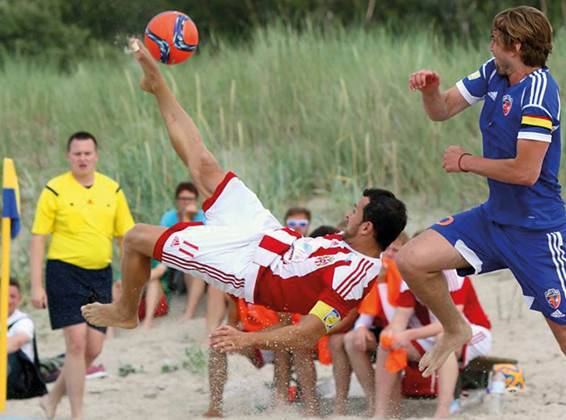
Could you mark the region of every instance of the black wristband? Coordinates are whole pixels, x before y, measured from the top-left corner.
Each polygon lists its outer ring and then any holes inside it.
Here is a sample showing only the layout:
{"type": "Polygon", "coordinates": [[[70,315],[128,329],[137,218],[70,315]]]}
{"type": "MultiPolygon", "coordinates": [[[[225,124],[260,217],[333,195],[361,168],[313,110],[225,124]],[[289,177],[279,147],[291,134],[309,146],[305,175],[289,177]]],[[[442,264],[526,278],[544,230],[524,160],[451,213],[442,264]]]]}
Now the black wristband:
{"type": "Polygon", "coordinates": [[[461,166],[461,161],[464,156],[472,156],[472,154],[470,153],[465,152],[461,154],[458,160],[458,169],[463,172],[470,172],[466,170],[464,170],[461,166]]]}

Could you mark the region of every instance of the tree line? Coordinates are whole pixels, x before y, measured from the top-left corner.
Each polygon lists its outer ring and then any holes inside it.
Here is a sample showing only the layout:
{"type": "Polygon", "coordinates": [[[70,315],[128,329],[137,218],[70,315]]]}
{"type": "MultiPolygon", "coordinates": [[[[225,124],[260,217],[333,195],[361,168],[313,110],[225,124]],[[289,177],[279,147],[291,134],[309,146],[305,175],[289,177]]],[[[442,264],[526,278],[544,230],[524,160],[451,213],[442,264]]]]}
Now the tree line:
{"type": "Polygon", "coordinates": [[[86,47],[93,43],[110,46],[122,37],[141,34],[150,18],[163,10],[178,10],[189,14],[198,25],[202,41],[213,45],[219,41],[237,44],[247,41],[255,29],[277,21],[299,31],[308,22],[313,27],[324,31],[339,27],[361,26],[369,30],[386,26],[389,30],[402,33],[418,28],[430,29],[448,41],[483,42],[487,39],[486,29],[497,11],[524,3],[539,8],[549,16],[555,27],[561,26],[566,20],[566,0],[343,0],[139,0],[135,2],[123,0],[0,0],[0,49],[4,57],[13,55],[30,56],[47,56],[56,61],[69,62],[79,58],[86,47]]]}

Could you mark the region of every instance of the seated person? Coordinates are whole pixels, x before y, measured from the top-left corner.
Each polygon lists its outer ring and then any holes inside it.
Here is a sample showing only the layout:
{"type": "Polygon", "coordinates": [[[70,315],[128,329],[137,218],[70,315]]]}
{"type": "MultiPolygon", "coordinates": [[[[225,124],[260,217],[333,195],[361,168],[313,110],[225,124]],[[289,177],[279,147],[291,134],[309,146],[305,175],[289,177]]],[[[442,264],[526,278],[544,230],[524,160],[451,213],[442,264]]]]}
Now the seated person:
{"type": "Polygon", "coordinates": [[[285,224],[288,228],[292,229],[300,233],[304,236],[308,236],[310,226],[311,218],[311,212],[307,208],[299,207],[292,207],[287,210],[284,218],[285,224]]]}
{"type": "Polygon", "coordinates": [[[353,369],[368,401],[367,415],[372,416],[375,410],[374,401],[375,392],[374,375],[371,359],[375,353],[381,330],[386,327],[388,320],[392,317],[399,293],[401,282],[401,277],[395,264],[394,258],[397,252],[409,239],[403,232],[386,250],[382,255],[383,261],[383,267],[377,281],[376,285],[364,299],[358,308],[359,315],[353,330],[343,334],[335,334],[330,339],[336,388],[335,409],[335,415],[345,415],[351,375],[353,369]]]}
{"type": "MultiPolygon", "coordinates": [[[[465,367],[473,358],[486,355],[491,350],[491,325],[480,304],[472,284],[469,278],[462,278],[457,275],[455,270],[449,270],[444,272],[453,301],[473,328],[473,338],[460,350],[451,355],[438,371],[438,399],[435,417],[440,418],[449,416],[459,372],[457,360],[461,359],[461,367],[465,367]]],[[[387,334],[391,339],[393,349],[405,348],[409,361],[418,361],[430,349],[434,346],[435,341],[442,332],[442,327],[430,311],[415,298],[405,283],[403,283],[397,309],[389,325],[382,334],[387,334]]],[[[376,381],[379,385],[376,390],[376,415],[381,418],[392,413],[398,414],[398,407],[392,407],[392,401],[397,401],[399,392],[395,388],[400,379],[400,373],[392,373],[385,368],[386,360],[390,350],[379,345],[376,369],[376,381]]]]}
{"type": "Polygon", "coordinates": [[[47,393],[45,386],[39,375],[39,368],[34,339],[35,335],[34,324],[31,318],[25,313],[18,309],[22,299],[19,283],[11,277],[9,285],[7,342],[8,364],[8,370],[7,393],[8,398],[29,398],[43,395],[47,393]]]}
{"type": "MultiPolygon", "coordinates": [[[[227,324],[246,332],[252,332],[280,327],[289,324],[290,316],[282,316],[275,312],[262,306],[248,303],[243,299],[227,298],[228,304],[227,324]]],[[[274,383],[275,399],[278,404],[282,404],[287,401],[289,380],[289,360],[286,351],[267,351],[255,348],[256,349],[245,349],[239,352],[248,358],[255,367],[260,368],[267,362],[273,361],[274,365],[274,383]]],[[[223,417],[223,392],[227,377],[227,354],[210,347],[209,358],[209,379],[210,399],[208,412],[204,413],[204,417],[223,417]]],[[[308,407],[316,403],[309,400],[310,395],[304,395],[305,405],[309,411],[308,407]]]]}

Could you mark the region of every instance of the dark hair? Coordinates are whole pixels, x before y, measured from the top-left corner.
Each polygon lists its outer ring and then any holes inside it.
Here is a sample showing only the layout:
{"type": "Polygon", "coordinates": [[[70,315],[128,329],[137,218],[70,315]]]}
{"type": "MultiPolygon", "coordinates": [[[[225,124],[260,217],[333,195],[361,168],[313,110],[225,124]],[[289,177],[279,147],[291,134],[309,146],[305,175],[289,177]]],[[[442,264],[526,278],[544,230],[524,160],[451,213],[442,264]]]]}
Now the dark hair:
{"type": "Polygon", "coordinates": [[[74,133],[68,138],[67,145],[67,151],[70,151],[70,147],[72,142],[75,140],[91,140],[94,142],[95,148],[96,150],[98,147],[98,143],[95,137],[95,136],[88,132],[84,131],[79,131],[74,133]]]}
{"type": "Polygon", "coordinates": [[[369,203],[363,208],[363,221],[368,221],[373,224],[374,232],[374,237],[379,246],[384,250],[396,239],[405,228],[407,221],[407,212],[404,203],[396,198],[394,194],[389,191],[381,189],[365,189],[362,196],[369,198],[369,203]]]}
{"type": "Polygon", "coordinates": [[[506,50],[513,50],[516,43],[521,43],[521,48],[520,53],[522,62],[528,66],[534,67],[545,66],[548,57],[552,50],[552,27],[546,16],[539,10],[533,7],[527,6],[521,6],[513,8],[507,9],[496,15],[492,23],[492,31],[498,31],[500,35],[499,39],[506,50]]]}
{"type": "Polygon", "coordinates": [[[300,214],[305,214],[309,223],[311,220],[311,212],[307,208],[301,207],[290,207],[285,214],[284,218],[285,222],[289,217],[294,216],[300,214]]]}
{"type": "Polygon", "coordinates": [[[16,287],[19,292],[21,292],[21,288],[19,283],[14,277],[10,277],[9,282],[9,286],[12,286],[16,287]]]}
{"type": "Polygon", "coordinates": [[[324,225],[322,225],[313,230],[309,236],[313,238],[324,236],[330,234],[334,234],[339,232],[340,231],[336,228],[332,226],[324,225]]]}
{"type": "Polygon", "coordinates": [[[199,196],[199,193],[197,189],[193,183],[191,182],[180,182],[176,188],[175,194],[175,198],[179,198],[178,197],[182,191],[188,191],[194,194],[195,194],[196,198],[200,197],[199,196]]]}

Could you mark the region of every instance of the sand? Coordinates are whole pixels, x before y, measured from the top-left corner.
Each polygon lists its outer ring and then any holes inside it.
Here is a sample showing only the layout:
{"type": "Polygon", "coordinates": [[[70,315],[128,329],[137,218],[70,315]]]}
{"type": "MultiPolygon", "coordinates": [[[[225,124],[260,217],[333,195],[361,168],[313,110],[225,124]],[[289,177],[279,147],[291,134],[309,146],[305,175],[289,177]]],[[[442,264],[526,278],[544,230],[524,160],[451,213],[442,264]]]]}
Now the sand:
{"type": "MultiPolygon", "coordinates": [[[[196,419],[207,409],[208,399],[207,373],[203,368],[194,372],[182,368],[186,348],[205,341],[206,335],[202,311],[197,319],[185,322],[177,321],[182,309],[182,298],[175,299],[171,314],[158,320],[151,330],[118,331],[114,338],[106,342],[103,353],[96,362],[105,364],[110,376],[106,378],[87,380],[85,400],[85,415],[87,419],[196,419]],[[118,368],[127,363],[142,372],[119,378],[118,368]],[[164,364],[178,365],[180,369],[169,373],[161,373],[164,364]]],[[[527,309],[516,282],[507,270],[497,273],[478,277],[473,280],[480,298],[493,324],[494,340],[493,355],[517,358],[527,374],[527,389],[522,393],[506,397],[503,416],[488,416],[483,405],[472,409],[455,418],[566,419],[566,359],[560,352],[542,316],[527,309]]],[[[295,405],[281,409],[266,408],[269,401],[269,391],[266,385],[270,382],[273,370],[269,365],[260,370],[255,369],[241,356],[232,356],[229,361],[230,373],[225,395],[225,415],[231,418],[283,419],[304,417],[299,406],[295,405]]],[[[52,356],[64,351],[62,332],[50,330],[46,311],[29,310],[37,323],[39,334],[39,349],[41,356],[52,356]]],[[[4,415],[28,418],[42,418],[37,399],[24,401],[9,401],[4,415]]],[[[417,418],[432,414],[433,402],[407,401],[405,412],[417,418]]],[[[356,418],[364,403],[359,390],[354,386],[351,408],[352,416],[343,418],[356,418]]],[[[319,366],[319,385],[328,388],[332,383],[332,368],[319,366]]],[[[56,418],[69,418],[70,413],[68,401],[63,399],[56,418]]],[[[325,413],[331,417],[331,400],[324,400],[325,413]]]]}

